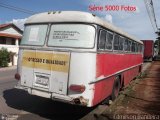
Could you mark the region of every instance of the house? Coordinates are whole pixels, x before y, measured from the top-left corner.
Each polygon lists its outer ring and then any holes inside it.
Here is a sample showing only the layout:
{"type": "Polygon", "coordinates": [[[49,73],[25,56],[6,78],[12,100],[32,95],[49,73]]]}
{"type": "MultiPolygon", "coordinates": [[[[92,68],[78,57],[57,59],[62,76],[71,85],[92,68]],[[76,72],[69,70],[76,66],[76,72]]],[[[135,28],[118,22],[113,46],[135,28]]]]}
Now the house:
{"type": "Polygon", "coordinates": [[[15,25],[11,23],[7,24],[0,24],[0,50],[2,47],[7,48],[8,51],[11,52],[10,61],[9,66],[16,65],[17,65],[18,53],[19,48],[19,44],[21,40],[23,31],[15,25]]]}

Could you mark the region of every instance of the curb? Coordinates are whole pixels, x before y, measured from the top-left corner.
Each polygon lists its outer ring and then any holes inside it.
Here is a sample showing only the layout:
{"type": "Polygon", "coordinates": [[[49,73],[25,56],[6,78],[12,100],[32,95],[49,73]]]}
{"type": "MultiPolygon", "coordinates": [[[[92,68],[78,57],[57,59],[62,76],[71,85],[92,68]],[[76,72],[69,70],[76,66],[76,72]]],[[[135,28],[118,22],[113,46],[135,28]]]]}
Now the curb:
{"type": "Polygon", "coordinates": [[[0,68],[0,72],[3,71],[16,69],[18,67],[16,66],[10,66],[8,67],[0,68]]]}

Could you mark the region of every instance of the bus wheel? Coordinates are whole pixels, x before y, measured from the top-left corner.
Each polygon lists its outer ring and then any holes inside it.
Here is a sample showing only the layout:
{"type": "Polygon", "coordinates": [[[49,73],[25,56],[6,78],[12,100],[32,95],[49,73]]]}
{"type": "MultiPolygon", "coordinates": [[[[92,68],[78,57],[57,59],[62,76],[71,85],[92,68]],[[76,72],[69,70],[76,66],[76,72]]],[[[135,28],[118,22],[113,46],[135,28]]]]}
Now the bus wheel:
{"type": "Polygon", "coordinates": [[[114,100],[117,98],[117,97],[119,93],[120,89],[120,80],[119,76],[117,76],[114,82],[112,93],[112,97],[111,95],[113,101],[114,100]]]}

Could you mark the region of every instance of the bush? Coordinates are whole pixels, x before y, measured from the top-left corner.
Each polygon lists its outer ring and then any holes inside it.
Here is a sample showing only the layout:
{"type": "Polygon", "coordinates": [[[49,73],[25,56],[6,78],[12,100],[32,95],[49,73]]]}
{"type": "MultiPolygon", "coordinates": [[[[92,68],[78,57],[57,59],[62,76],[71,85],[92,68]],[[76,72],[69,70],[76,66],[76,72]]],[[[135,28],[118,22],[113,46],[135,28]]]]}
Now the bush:
{"type": "Polygon", "coordinates": [[[1,48],[0,51],[0,67],[7,67],[8,66],[10,54],[6,48],[1,48]]]}

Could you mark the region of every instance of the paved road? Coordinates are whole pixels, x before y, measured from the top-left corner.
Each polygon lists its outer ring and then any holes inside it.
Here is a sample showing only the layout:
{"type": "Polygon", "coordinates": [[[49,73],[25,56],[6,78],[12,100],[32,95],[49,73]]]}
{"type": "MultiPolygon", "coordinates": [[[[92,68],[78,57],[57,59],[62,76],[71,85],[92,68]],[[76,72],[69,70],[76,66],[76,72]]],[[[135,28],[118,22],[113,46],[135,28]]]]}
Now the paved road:
{"type": "Polygon", "coordinates": [[[16,114],[19,112],[13,108],[10,108],[6,103],[6,99],[5,101],[4,95],[7,95],[3,93],[6,91],[4,90],[9,90],[13,88],[17,83],[17,82],[14,78],[14,74],[16,73],[16,69],[15,68],[13,69],[2,69],[1,67],[0,72],[0,114],[8,114],[13,113],[11,114],[16,114]]]}
{"type": "MultiPolygon", "coordinates": [[[[14,88],[14,87],[17,83],[17,82],[14,78],[14,74],[16,73],[16,69],[14,68],[10,69],[0,69],[0,114],[7,115],[13,115],[10,117],[18,117],[18,120],[30,120],[28,119],[34,120],[38,120],[36,119],[42,120],[46,120],[50,119],[57,120],[63,120],[65,119],[74,120],[83,118],[85,116],[93,110],[93,108],[86,108],[63,103],[59,102],[57,102],[44,98],[36,96],[32,96],[27,93],[27,92],[20,90],[14,88]]],[[[144,66],[146,66],[150,65],[145,63],[144,66]]],[[[142,68],[145,69],[144,67],[142,68]]]]}
{"type": "Polygon", "coordinates": [[[2,72],[0,69],[0,114],[6,115],[4,114],[11,115],[8,117],[18,117],[18,120],[38,120],[36,119],[43,120],[51,119],[56,120],[62,120],[66,119],[73,120],[82,118],[84,116],[92,110],[91,108],[87,108],[78,106],[71,105],[59,102],[56,102],[51,100],[36,96],[32,96],[28,94],[24,91],[16,89],[14,87],[17,83],[17,82],[14,78],[14,73],[15,75],[16,71],[15,69],[4,70],[2,72]]]}
{"type": "Polygon", "coordinates": [[[8,70],[4,69],[0,70],[0,95],[3,95],[3,92],[4,90],[13,88],[14,85],[18,83],[17,82],[14,78],[14,74],[16,73],[16,69],[14,68],[10,68],[12,69],[6,69],[8,70]]]}

